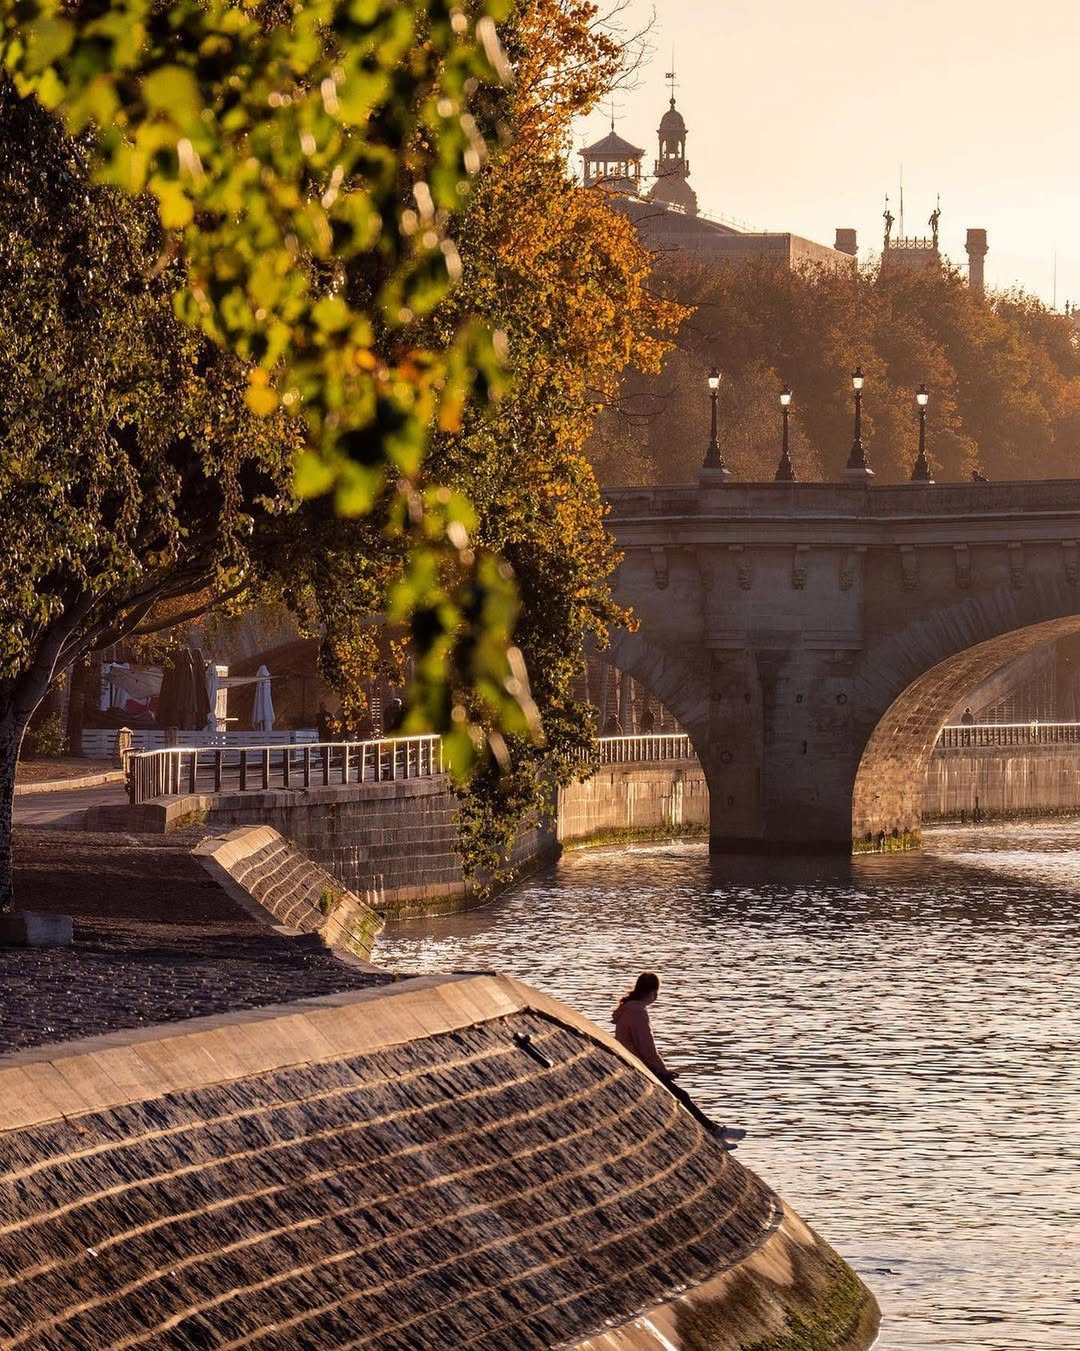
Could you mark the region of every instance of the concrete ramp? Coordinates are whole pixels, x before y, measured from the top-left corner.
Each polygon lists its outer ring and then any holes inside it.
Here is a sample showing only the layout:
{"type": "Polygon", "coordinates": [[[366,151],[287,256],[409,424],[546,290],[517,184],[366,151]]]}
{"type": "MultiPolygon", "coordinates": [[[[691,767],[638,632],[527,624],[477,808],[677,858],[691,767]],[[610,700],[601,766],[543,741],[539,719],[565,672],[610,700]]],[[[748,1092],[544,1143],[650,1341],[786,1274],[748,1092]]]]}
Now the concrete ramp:
{"type": "Polygon", "coordinates": [[[793,1326],[795,1315],[820,1336],[812,1345],[862,1349],[873,1339],[877,1307],[851,1271],[790,1214],[767,1186],[718,1147],[659,1085],[606,1036],[570,1009],[504,977],[433,978],[29,1052],[0,1060],[0,1341],[6,1347],[326,1347],[536,1349],[585,1340],[595,1347],[740,1347],[793,1326]]]}

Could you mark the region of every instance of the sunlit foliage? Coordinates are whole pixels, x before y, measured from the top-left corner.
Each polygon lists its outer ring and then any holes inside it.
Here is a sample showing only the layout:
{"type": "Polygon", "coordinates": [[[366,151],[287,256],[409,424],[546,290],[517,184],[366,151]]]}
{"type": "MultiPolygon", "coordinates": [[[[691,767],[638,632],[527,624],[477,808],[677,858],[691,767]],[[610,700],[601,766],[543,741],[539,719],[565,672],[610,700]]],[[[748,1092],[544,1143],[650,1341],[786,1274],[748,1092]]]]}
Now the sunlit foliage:
{"type": "Polygon", "coordinates": [[[258,524],[291,503],[290,463],[297,436],[281,413],[260,418],[248,407],[243,363],[173,316],[171,264],[158,268],[164,236],[152,203],[89,181],[86,155],[32,98],[22,98],[0,77],[0,528],[0,906],[10,893],[10,822],[15,763],[23,728],[54,677],[84,653],[143,626],[155,608],[169,612],[177,598],[201,591],[206,602],[243,586],[250,571],[249,547],[258,524]]]}
{"type": "Polygon", "coordinates": [[[25,0],[4,6],[2,60],[20,88],[60,114],[70,131],[89,135],[97,181],[155,198],[164,231],[159,266],[182,260],[176,282],[178,314],[248,363],[247,406],[263,417],[283,408],[303,421],[305,444],[296,457],[295,489],[304,498],[331,492],[340,515],[363,515],[390,492],[397,494],[387,525],[407,541],[408,564],[391,601],[395,616],[411,627],[417,660],[416,715],[454,735],[453,764],[464,772],[483,735],[465,713],[477,698],[496,722],[516,731],[527,726],[532,712],[519,663],[507,649],[517,600],[509,571],[468,539],[470,509],[458,497],[417,487],[429,432],[457,429],[469,396],[485,400],[498,376],[492,334],[466,319],[436,345],[419,343],[417,322],[437,307],[462,269],[448,226],[483,159],[485,144],[467,104],[481,81],[495,87],[507,73],[494,26],[502,0],[482,0],[466,10],[444,0],[326,0],[248,5],[223,0],[123,0],[107,6],[25,0]]]}
{"type": "Polygon", "coordinates": [[[622,392],[621,416],[609,418],[589,450],[606,482],[689,481],[696,475],[709,435],[705,372],[715,363],[724,374],[720,403],[724,455],[739,479],[772,478],[781,440],[778,393],[785,381],[793,388],[793,453],[800,478],[838,478],[850,449],[852,434],[851,369],[860,362],[866,376],[863,431],[872,466],[881,482],[907,479],[918,447],[914,392],[924,381],[930,391],[927,449],[938,480],[966,480],[974,468],[993,478],[1070,477],[1080,456],[1080,329],[1033,298],[1013,293],[977,298],[955,271],[794,272],[763,263],[732,270],[674,258],[664,268],[663,285],[670,294],[698,306],[679,333],[676,349],[658,378],[629,377],[622,392]]]}

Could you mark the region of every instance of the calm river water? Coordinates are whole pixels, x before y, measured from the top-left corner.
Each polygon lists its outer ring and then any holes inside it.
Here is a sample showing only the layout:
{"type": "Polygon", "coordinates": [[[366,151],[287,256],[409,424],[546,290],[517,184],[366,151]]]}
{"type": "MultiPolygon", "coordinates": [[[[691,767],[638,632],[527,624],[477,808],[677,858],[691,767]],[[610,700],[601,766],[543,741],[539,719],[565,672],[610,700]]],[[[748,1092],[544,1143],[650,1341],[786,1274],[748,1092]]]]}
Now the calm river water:
{"type": "Polygon", "coordinates": [[[877,1294],[885,1316],[880,1347],[1080,1350],[1080,1061],[1077,1050],[1080,974],[1080,823],[929,833],[924,853],[833,861],[712,860],[700,844],[579,852],[481,910],[390,927],[376,947],[375,960],[400,971],[500,968],[577,1006],[606,1027],[615,998],[641,968],[660,971],[664,985],[652,1019],[659,1046],[703,1105],[751,1132],[738,1153],[853,1263],[877,1294]]]}

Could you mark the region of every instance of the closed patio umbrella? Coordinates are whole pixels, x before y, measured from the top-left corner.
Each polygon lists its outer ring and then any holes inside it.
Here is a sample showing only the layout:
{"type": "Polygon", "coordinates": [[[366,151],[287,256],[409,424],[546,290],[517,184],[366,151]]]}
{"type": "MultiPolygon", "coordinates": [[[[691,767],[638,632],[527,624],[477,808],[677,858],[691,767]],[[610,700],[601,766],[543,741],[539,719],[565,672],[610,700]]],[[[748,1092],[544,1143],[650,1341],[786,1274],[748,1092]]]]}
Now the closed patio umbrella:
{"type": "Polygon", "coordinates": [[[272,731],[275,717],[271,694],[270,675],[265,665],[260,665],[256,673],[257,681],[253,709],[252,725],[256,731],[272,731]]]}
{"type": "Polygon", "coordinates": [[[209,710],[206,725],[207,732],[215,733],[219,730],[216,713],[219,684],[219,677],[216,663],[212,660],[207,663],[205,678],[209,710]]]}

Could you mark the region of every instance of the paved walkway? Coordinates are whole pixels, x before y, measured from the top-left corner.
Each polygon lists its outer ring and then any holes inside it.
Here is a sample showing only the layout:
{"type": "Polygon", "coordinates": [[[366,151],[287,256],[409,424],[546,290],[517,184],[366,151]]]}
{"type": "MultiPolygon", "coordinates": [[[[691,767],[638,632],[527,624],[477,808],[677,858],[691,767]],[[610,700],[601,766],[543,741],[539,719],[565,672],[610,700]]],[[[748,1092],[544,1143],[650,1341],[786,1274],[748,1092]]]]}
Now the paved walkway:
{"type": "Polygon", "coordinates": [[[14,800],[14,821],[16,826],[47,827],[55,829],[81,829],[85,812],[88,808],[99,805],[121,805],[127,802],[126,787],[121,783],[86,788],[17,795],[14,800]]]}

